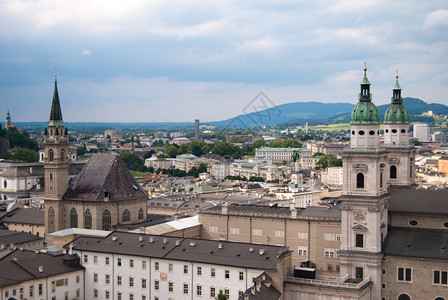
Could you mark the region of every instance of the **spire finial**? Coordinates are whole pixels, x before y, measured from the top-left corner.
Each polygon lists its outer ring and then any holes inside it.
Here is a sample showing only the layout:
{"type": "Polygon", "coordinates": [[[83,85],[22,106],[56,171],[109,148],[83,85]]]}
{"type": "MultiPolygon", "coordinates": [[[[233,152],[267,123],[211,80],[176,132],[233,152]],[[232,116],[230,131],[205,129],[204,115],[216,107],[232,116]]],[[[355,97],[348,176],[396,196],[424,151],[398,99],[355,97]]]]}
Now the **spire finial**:
{"type": "Polygon", "coordinates": [[[55,82],[57,82],[57,68],[55,65],[55,73],[54,74],[55,78],[55,82]]]}
{"type": "Polygon", "coordinates": [[[367,71],[366,60],[364,63],[364,72],[366,72],[367,71]]]}
{"type": "Polygon", "coordinates": [[[396,77],[398,80],[399,77],[398,68],[396,71],[396,77]]]}

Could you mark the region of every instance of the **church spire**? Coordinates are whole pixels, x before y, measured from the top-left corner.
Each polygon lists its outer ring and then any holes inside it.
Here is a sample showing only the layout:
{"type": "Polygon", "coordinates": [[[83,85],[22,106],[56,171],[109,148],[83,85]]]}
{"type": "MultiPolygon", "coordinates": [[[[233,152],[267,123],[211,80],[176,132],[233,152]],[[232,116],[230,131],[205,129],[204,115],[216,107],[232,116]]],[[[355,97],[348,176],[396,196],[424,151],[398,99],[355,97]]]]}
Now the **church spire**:
{"type": "Polygon", "coordinates": [[[50,116],[49,122],[48,126],[63,126],[64,124],[63,122],[61,109],[58,92],[57,85],[57,74],[55,71],[55,83],[53,99],[50,116]]]}
{"type": "Polygon", "coordinates": [[[392,104],[402,104],[401,90],[402,90],[398,82],[399,74],[398,76],[398,71],[397,69],[396,76],[396,82],[394,87],[393,90],[392,104]]]}
{"type": "Polygon", "coordinates": [[[366,72],[367,71],[366,62],[364,64],[364,76],[360,85],[361,85],[361,92],[359,95],[359,101],[371,101],[372,99],[370,92],[370,83],[367,77],[366,72]]]}

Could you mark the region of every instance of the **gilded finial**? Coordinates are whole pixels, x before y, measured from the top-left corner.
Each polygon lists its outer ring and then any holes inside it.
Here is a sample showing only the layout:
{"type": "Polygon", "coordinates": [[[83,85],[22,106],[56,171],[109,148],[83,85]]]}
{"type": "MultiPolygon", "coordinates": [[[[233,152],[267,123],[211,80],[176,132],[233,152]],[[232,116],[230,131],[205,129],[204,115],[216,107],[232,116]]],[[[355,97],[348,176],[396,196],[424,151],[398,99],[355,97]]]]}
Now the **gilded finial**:
{"type": "Polygon", "coordinates": [[[55,77],[55,81],[57,81],[57,68],[55,65],[55,71],[54,75],[55,77]]]}
{"type": "Polygon", "coordinates": [[[398,70],[396,70],[396,77],[398,80],[399,77],[398,70]]]}
{"type": "Polygon", "coordinates": [[[366,60],[364,63],[364,71],[368,70],[367,69],[366,64],[366,60]]]}

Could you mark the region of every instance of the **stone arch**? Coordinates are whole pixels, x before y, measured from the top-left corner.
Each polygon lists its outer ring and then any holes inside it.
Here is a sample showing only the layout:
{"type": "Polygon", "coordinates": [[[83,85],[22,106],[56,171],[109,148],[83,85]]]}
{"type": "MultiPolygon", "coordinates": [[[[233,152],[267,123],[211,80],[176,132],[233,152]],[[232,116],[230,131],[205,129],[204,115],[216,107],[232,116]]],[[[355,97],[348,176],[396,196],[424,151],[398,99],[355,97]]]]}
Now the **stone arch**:
{"type": "Polygon", "coordinates": [[[410,296],[406,294],[402,293],[404,294],[400,294],[398,298],[398,300],[411,300],[410,296]]]}
{"type": "Polygon", "coordinates": [[[84,214],[84,227],[87,229],[92,229],[92,215],[90,210],[88,209],[87,208],[84,214]]]}
{"type": "Polygon", "coordinates": [[[47,214],[48,220],[48,232],[46,233],[51,233],[55,231],[55,211],[53,207],[50,207],[48,210],[47,214]]]}
{"type": "Polygon", "coordinates": [[[363,173],[358,173],[356,176],[356,188],[364,188],[365,184],[364,185],[365,180],[364,175],[363,173]]]}
{"type": "Polygon", "coordinates": [[[122,220],[123,222],[127,222],[130,221],[130,213],[128,209],[125,209],[123,212],[122,216],[122,220]]]}
{"type": "Polygon", "coordinates": [[[390,166],[390,178],[392,179],[396,179],[397,177],[397,167],[395,165],[391,165],[393,166],[390,166]]]}
{"type": "Polygon", "coordinates": [[[73,207],[70,212],[70,228],[78,228],[78,217],[77,210],[73,207]]]}
{"type": "Polygon", "coordinates": [[[102,218],[103,230],[107,230],[110,231],[111,229],[111,215],[109,211],[109,210],[106,209],[103,213],[102,218]]]}

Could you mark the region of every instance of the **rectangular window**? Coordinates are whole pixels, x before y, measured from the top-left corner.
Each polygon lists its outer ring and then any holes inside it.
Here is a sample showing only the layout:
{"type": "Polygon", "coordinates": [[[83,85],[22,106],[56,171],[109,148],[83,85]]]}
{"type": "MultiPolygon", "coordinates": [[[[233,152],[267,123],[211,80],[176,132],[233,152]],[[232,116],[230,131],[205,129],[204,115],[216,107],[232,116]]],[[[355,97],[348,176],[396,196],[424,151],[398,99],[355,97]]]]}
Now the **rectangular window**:
{"type": "Polygon", "coordinates": [[[168,285],[168,290],[169,292],[173,292],[174,288],[174,283],[173,282],[169,282],[168,285]]]}
{"type": "Polygon", "coordinates": [[[117,258],[117,266],[120,267],[122,266],[122,262],[121,258],[117,258]]]}
{"type": "Polygon", "coordinates": [[[331,233],[325,233],[324,238],[326,241],[334,241],[335,239],[335,234],[331,233]]]}
{"type": "Polygon", "coordinates": [[[131,277],[129,279],[129,287],[134,287],[134,279],[135,278],[131,277]]]}
{"type": "Polygon", "coordinates": [[[33,297],[34,293],[34,286],[30,286],[29,289],[29,296],[32,297],[33,297]]]}
{"type": "Polygon", "coordinates": [[[189,292],[189,288],[188,284],[184,283],[183,286],[183,292],[184,294],[188,294],[189,292]]]}
{"type": "Polygon", "coordinates": [[[196,292],[197,296],[202,296],[202,286],[198,285],[197,287],[197,291],[196,292]]]}
{"type": "Polygon", "coordinates": [[[110,284],[110,274],[105,274],[105,284],[110,284]]]}
{"type": "Polygon", "coordinates": [[[364,235],[362,234],[356,234],[356,247],[361,248],[365,247],[364,246],[364,235]]]}
{"type": "Polygon", "coordinates": [[[146,300],[146,295],[142,295],[142,300],[146,300]]]}
{"type": "Polygon", "coordinates": [[[399,281],[410,282],[412,281],[412,269],[410,268],[398,268],[397,280],[399,281]]]}
{"type": "Polygon", "coordinates": [[[108,299],[110,298],[110,293],[107,289],[105,292],[105,298],[108,299]]]}
{"type": "Polygon", "coordinates": [[[215,268],[211,268],[211,275],[209,276],[214,277],[216,276],[216,273],[215,268]]]}
{"type": "Polygon", "coordinates": [[[94,273],[93,276],[93,281],[94,283],[98,283],[98,273],[94,273]]]}
{"type": "Polygon", "coordinates": [[[118,275],[117,278],[117,285],[120,286],[122,285],[122,276],[118,275]]]}
{"type": "Polygon", "coordinates": [[[130,268],[134,268],[134,261],[135,260],[131,259],[129,261],[129,266],[130,268]]]}
{"type": "Polygon", "coordinates": [[[284,236],[284,231],[275,231],[275,237],[283,238],[284,236]]]}
{"type": "Polygon", "coordinates": [[[85,254],[84,257],[84,263],[88,263],[88,255],[85,254]]]}
{"type": "Polygon", "coordinates": [[[224,295],[225,295],[228,300],[229,298],[230,293],[229,289],[225,289],[224,291],[224,295]]]}
{"type": "Polygon", "coordinates": [[[160,287],[159,285],[159,281],[157,280],[155,280],[154,283],[154,290],[157,290],[158,291],[160,287]]]}
{"type": "Polygon", "coordinates": [[[239,234],[239,228],[230,228],[230,233],[233,234],[239,234]]]}
{"type": "Polygon", "coordinates": [[[331,248],[325,248],[324,251],[324,257],[331,258],[333,258],[335,253],[335,250],[331,248]]]}
{"type": "Polygon", "coordinates": [[[337,241],[341,241],[341,234],[336,234],[336,239],[337,241]]]}
{"type": "Polygon", "coordinates": [[[239,274],[239,279],[240,281],[244,280],[244,272],[240,271],[239,274]]]}
{"type": "Polygon", "coordinates": [[[216,226],[209,226],[209,231],[215,233],[219,232],[218,231],[218,227],[216,226]]]}
{"type": "Polygon", "coordinates": [[[260,229],[253,229],[253,235],[256,236],[261,236],[262,234],[262,230],[260,229]]]}
{"type": "Polygon", "coordinates": [[[154,269],[155,271],[159,271],[160,266],[159,262],[155,262],[154,265],[154,269]]]}
{"type": "Polygon", "coordinates": [[[299,232],[298,235],[298,239],[308,239],[308,233],[303,232],[299,232]]]}
{"type": "Polygon", "coordinates": [[[80,288],[76,289],[76,297],[79,298],[80,298],[80,289],[78,289],[80,288]]]}
{"type": "Polygon", "coordinates": [[[40,297],[43,293],[43,284],[39,284],[38,287],[38,294],[40,297]]]}
{"type": "Polygon", "coordinates": [[[184,265],[183,268],[183,272],[184,274],[188,274],[188,265],[184,265]]]}
{"type": "Polygon", "coordinates": [[[301,256],[307,256],[307,246],[298,246],[298,255],[301,256]]]}
{"type": "Polygon", "coordinates": [[[96,264],[98,263],[98,258],[99,257],[95,256],[93,258],[93,263],[96,264]]]}
{"type": "Polygon", "coordinates": [[[148,288],[147,287],[147,282],[145,278],[142,278],[141,283],[141,287],[144,289],[148,288]]]}
{"type": "Polygon", "coordinates": [[[214,287],[210,287],[210,297],[214,298],[215,296],[216,298],[216,288],[214,287]]]}
{"type": "Polygon", "coordinates": [[[229,279],[230,277],[230,271],[229,270],[225,270],[225,279],[229,279]]]}
{"type": "Polygon", "coordinates": [[[68,286],[68,278],[65,278],[64,281],[64,285],[67,286],[68,286]]]}
{"type": "Polygon", "coordinates": [[[170,263],[168,266],[168,270],[169,272],[173,272],[173,264],[170,263]]]}
{"type": "Polygon", "coordinates": [[[80,275],[77,275],[76,278],[76,283],[79,283],[80,281],[80,275]]]}
{"type": "Polygon", "coordinates": [[[448,273],[447,271],[443,271],[435,270],[434,273],[434,278],[433,283],[435,284],[448,285],[448,273]]]}
{"type": "Polygon", "coordinates": [[[147,262],[148,261],[144,260],[142,262],[142,269],[145,270],[146,270],[147,266],[147,262]]]}
{"type": "Polygon", "coordinates": [[[202,267],[198,266],[197,269],[197,275],[200,276],[202,275],[202,267]]]}
{"type": "Polygon", "coordinates": [[[134,300],[134,296],[131,292],[129,295],[129,300],[134,300]]]}
{"type": "Polygon", "coordinates": [[[122,300],[122,293],[121,292],[117,292],[117,300],[122,300]]]}
{"type": "Polygon", "coordinates": [[[105,257],[105,265],[109,265],[110,263],[110,258],[109,257],[105,257]]]}
{"type": "Polygon", "coordinates": [[[98,298],[98,289],[94,289],[94,296],[93,294],[94,298],[98,298]]]}

